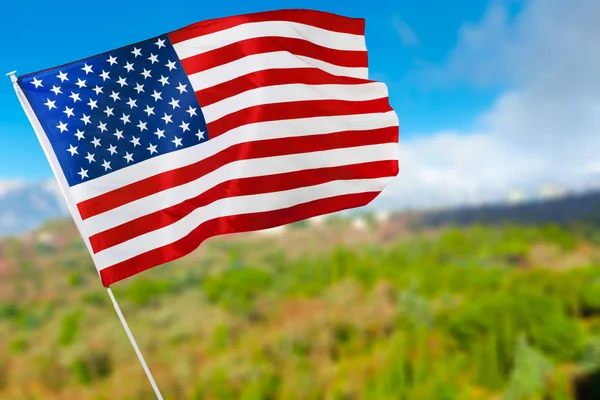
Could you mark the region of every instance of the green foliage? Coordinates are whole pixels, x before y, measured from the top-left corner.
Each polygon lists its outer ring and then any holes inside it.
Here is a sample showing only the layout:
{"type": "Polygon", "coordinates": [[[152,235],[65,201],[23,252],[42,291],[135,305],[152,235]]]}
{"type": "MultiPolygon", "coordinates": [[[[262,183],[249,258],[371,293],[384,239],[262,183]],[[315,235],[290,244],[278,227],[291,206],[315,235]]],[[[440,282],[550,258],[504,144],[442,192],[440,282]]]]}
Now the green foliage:
{"type": "Polygon", "coordinates": [[[85,304],[94,306],[99,307],[105,307],[109,302],[108,296],[106,293],[91,291],[90,292],[86,292],[81,295],[81,301],[85,304]]]}
{"type": "Polygon", "coordinates": [[[228,270],[221,274],[206,278],[202,283],[202,287],[209,301],[216,303],[228,309],[239,312],[248,312],[252,309],[253,304],[257,297],[268,289],[273,282],[272,274],[266,271],[254,268],[245,268],[241,269],[234,269],[228,270]]]}
{"type": "Polygon", "coordinates": [[[525,338],[522,335],[517,342],[515,358],[515,366],[510,376],[508,384],[504,393],[503,400],[527,400],[533,398],[541,398],[546,391],[546,381],[553,367],[550,361],[542,354],[529,346],[525,338]]]}
{"type": "Polygon", "coordinates": [[[79,272],[74,272],[69,275],[69,277],[68,282],[70,287],[78,287],[82,286],[85,282],[85,279],[83,275],[79,272]]]}
{"type": "Polygon", "coordinates": [[[19,354],[24,352],[29,348],[30,344],[28,340],[24,338],[19,338],[12,340],[9,344],[9,346],[10,350],[17,354],[19,354]]]}
{"type": "Polygon", "coordinates": [[[145,306],[151,304],[161,297],[161,295],[169,292],[172,290],[173,286],[171,282],[167,280],[153,280],[141,277],[134,280],[126,289],[125,296],[126,294],[127,299],[136,305],[141,306],[145,306]]]}
{"type": "Polygon", "coordinates": [[[71,367],[71,370],[77,381],[80,385],[89,385],[95,381],[109,377],[113,371],[113,365],[111,357],[106,353],[93,351],[77,358],[73,363],[71,367]]]}
{"type": "Polygon", "coordinates": [[[18,327],[23,331],[32,331],[40,327],[45,321],[44,316],[41,311],[33,309],[27,309],[20,312],[18,316],[15,321],[18,327]]]}
{"type": "Polygon", "coordinates": [[[13,319],[17,317],[20,313],[20,310],[16,303],[11,302],[7,302],[5,303],[0,303],[0,320],[5,319],[13,319]]]}
{"type": "Polygon", "coordinates": [[[577,243],[575,236],[570,232],[555,225],[548,225],[542,228],[542,236],[544,240],[555,244],[559,246],[565,250],[573,250],[577,243]]]}
{"type": "Polygon", "coordinates": [[[288,225],[289,228],[294,229],[300,229],[307,228],[308,226],[308,221],[306,220],[299,220],[301,221],[297,221],[288,225]]]}
{"type": "Polygon", "coordinates": [[[35,253],[42,256],[51,255],[56,253],[56,249],[53,245],[43,242],[37,242],[35,245],[35,253]]]}
{"type": "Polygon", "coordinates": [[[66,315],[63,319],[61,326],[61,330],[58,342],[60,346],[69,346],[74,342],[77,337],[79,329],[80,321],[84,314],[80,311],[76,311],[66,315]]]}
{"type": "Polygon", "coordinates": [[[481,338],[487,338],[491,335],[495,335],[499,352],[499,362],[504,372],[509,367],[513,349],[519,336],[524,335],[529,342],[556,360],[563,361],[577,357],[581,353],[583,346],[583,333],[576,320],[568,316],[560,302],[553,298],[536,293],[492,293],[467,304],[452,313],[448,323],[448,330],[463,348],[469,348],[481,338]]]}

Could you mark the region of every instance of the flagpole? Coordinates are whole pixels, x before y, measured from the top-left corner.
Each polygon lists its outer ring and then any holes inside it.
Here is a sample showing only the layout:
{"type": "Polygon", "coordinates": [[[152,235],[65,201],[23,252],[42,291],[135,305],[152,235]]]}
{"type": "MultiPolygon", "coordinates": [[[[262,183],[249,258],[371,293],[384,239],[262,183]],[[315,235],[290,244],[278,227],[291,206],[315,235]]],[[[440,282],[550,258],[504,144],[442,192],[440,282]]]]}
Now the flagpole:
{"type": "Polygon", "coordinates": [[[134,349],[150,383],[156,395],[159,400],[164,400],[153,377],[139,348],[135,339],[126,321],[116,300],[110,287],[107,287],[106,289],[121,323],[129,339],[131,344],[134,349]]]}
{"type": "MultiPolygon", "coordinates": [[[[142,354],[133,336],[110,287],[106,287],[107,291],[122,325],[135,351],[147,377],[158,399],[163,400],[163,398],[150,371],[142,354]]],[[[34,130],[45,152],[47,151],[43,143],[40,138],[44,133],[31,106],[26,98],[22,93],[18,85],[18,80],[15,75],[17,71],[12,71],[6,74],[11,80],[18,99],[34,130]]],[[[66,196],[62,187],[60,188],[66,201],[66,196]]],[[[58,178],[56,171],[52,168],[56,177],[58,178]]],[[[86,244],[89,248],[87,239],[85,240],[86,244]]],[[[71,214],[74,215],[74,214],[71,210],[71,214]]],[[[53,167],[52,163],[49,164],[53,167]]]]}

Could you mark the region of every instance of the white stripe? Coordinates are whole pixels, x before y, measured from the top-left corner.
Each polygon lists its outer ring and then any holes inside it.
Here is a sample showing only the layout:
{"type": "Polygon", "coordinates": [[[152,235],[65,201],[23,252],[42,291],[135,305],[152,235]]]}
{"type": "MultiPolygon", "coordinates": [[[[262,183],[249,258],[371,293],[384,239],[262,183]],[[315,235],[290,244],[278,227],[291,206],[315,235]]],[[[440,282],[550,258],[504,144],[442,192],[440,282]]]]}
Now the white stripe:
{"type": "MultiPolygon", "coordinates": [[[[81,234],[82,230],[82,221],[76,205],[77,203],[74,199],[66,178],[50,141],[42,125],[25,94],[17,82],[13,80],[13,84],[16,94],[25,113],[35,133],[53,172],[58,182],[59,187],[76,226],[78,230],[81,234]]],[[[92,248],[87,236],[81,235],[85,244],[90,254],[93,254],[92,248]]],[[[12,76],[11,79],[17,79],[12,76]]]]}
{"type": "Polygon", "coordinates": [[[90,218],[84,221],[85,234],[91,236],[135,219],[180,203],[186,200],[200,195],[211,188],[223,182],[235,179],[254,177],[318,168],[331,167],[385,160],[393,160],[397,158],[398,147],[397,143],[383,144],[345,148],[324,151],[236,161],[226,164],[222,167],[189,183],[145,197],[109,211],[90,218]]]}
{"type": "Polygon", "coordinates": [[[266,21],[243,24],[224,30],[186,40],[173,46],[179,58],[183,59],[223,47],[243,40],[264,37],[280,37],[302,39],[324,47],[340,50],[361,51],[366,51],[365,36],[331,31],[305,24],[283,21],[266,21]]]}
{"type": "Polygon", "coordinates": [[[204,207],[195,210],[183,219],[163,228],[137,237],[128,241],[95,254],[94,259],[99,270],[103,269],[149,251],[172,243],[186,236],[200,224],[213,219],[226,216],[270,211],[287,208],[296,205],[324,198],[348,194],[381,191],[392,178],[385,178],[356,180],[334,181],[319,185],[305,187],[279,192],[221,199],[204,207]]]}
{"type": "Polygon", "coordinates": [[[273,52],[252,55],[203,71],[188,75],[194,91],[199,91],[257,71],[273,69],[310,68],[317,68],[333,75],[350,77],[364,79],[368,79],[368,68],[356,67],[344,67],[335,65],[327,62],[304,56],[300,56],[287,52],[273,52]]]}
{"type": "Polygon", "coordinates": [[[215,121],[227,115],[246,108],[259,105],[300,101],[325,100],[365,101],[379,99],[388,97],[388,91],[385,84],[378,82],[365,83],[367,84],[347,85],[329,84],[321,85],[293,84],[261,87],[238,94],[220,101],[209,106],[203,107],[202,111],[207,123],[215,121]]]}
{"type": "Polygon", "coordinates": [[[252,141],[309,135],[326,134],[340,131],[377,129],[393,126],[398,126],[398,118],[394,111],[383,113],[375,113],[369,114],[319,117],[263,122],[245,125],[233,129],[222,135],[196,146],[162,155],[69,188],[73,200],[77,203],[87,200],[155,175],[200,161],[229,147],[240,143],[252,141]]]}

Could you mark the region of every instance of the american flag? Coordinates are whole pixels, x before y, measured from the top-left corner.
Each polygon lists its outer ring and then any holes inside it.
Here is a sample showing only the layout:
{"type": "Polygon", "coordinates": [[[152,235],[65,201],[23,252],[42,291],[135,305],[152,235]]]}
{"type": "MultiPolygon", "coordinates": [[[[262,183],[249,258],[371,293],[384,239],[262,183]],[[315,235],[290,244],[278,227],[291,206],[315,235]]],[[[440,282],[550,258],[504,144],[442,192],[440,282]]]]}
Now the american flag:
{"type": "Polygon", "coordinates": [[[104,287],[192,252],[207,238],[217,235],[270,228],[316,216],[365,205],[372,201],[398,173],[398,117],[389,104],[386,84],[368,79],[368,60],[364,34],[365,21],[313,10],[278,10],[204,21],[151,39],[62,66],[18,77],[16,88],[101,277],[104,287]]]}

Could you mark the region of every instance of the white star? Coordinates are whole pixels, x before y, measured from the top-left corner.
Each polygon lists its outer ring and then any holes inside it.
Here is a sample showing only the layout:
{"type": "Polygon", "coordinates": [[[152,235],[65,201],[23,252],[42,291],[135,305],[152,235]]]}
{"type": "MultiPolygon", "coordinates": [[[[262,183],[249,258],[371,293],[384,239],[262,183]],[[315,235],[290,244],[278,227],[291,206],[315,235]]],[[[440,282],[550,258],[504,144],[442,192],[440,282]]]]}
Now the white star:
{"type": "Polygon", "coordinates": [[[66,80],[68,81],[69,80],[67,76],[67,73],[64,73],[61,71],[60,70],[59,75],[56,76],[62,81],[60,82],[64,82],[66,80]]]}
{"type": "Polygon", "coordinates": [[[43,104],[47,106],[50,111],[53,108],[58,108],[55,106],[55,102],[57,101],[52,101],[48,99],[47,98],[47,102],[43,104]]]}
{"type": "Polygon", "coordinates": [[[153,54],[151,54],[151,56],[147,59],[149,60],[154,64],[156,62],[158,62],[157,56],[153,54]]]}
{"type": "Polygon", "coordinates": [[[113,135],[117,137],[117,141],[118,140],[123,138],[123,131],[116,129],[115,133],[113,135]]]}
{"type": "Polygon", "coordinates": [[[183,145],[182,144],[181,142],[182,140],[181,138],[175,137],[175,139],[171,142],[174,143],[176,148],[183,145]]]}
{"type": "Polygon", "coordinates": [[[191,117],[196,115],[196,108],[194,108],[190,106],[189,106],[188,110],[186,110],[187,114],[188,112],[190,116],[191,119],[191,117]]]}
{"type": "Polygon", "coordinates": [[[197,139],[200,140],[204,139],[204,134],[206,133],[200,130],[197,131],[199,132],[195,135],[199,138],[197,139]]]}
{"type": "Polygon", "coordinates": [[[43,87],[42,82],[42,80],[39,80],[36,78],[35,77],[31,83],[36,87],[34,88],[37,88],[41,86],[43,87]]]}
{"type": "Polygon", "coordinates": [[[109,97],[113,98],[114,101],[120,100],[119,93],[117,92],[112,91],[112,93],[109,97]]]}
{"type": "Polygon", "coordinates": [[[95,155],[88,152],[87,151],[87,156],[85,157],[91,165],[91,162],[95,162],[96,161],[94,157],[95,157],[95,155]]]}
{"type": "Polygon", "coordinates": [[[134,50],[131,53],[137,58],[139,56],[141,56],[141,49],[135,48],[134,46],[134,50]]]}
{"type": "Polygon", "coordinates": [[[94,108],[98,108],[97,104],[97,100],[94,100],[90,99],[90,101],[86,104],[93,110],[94,108]]]}
{"type": "Polygon", "coordinates": [[[161,79],[157,80],[161,82],[163,86],[167,84],[169,84],[168,79],[168,77],[165,77],[161,75],[161,79]]]}
{"type": "Polygon", "coordinates": [[[157,45],[159,49],[162,47],[166,47],[164,43],[165,43],[165,40],[159,38],[155,44],[157,45]]]}
{"type": "Polygon", "coordinates": [[[109,57],[106,61],[110,63],[111,66],[117,63],[117,58],[112,56],[109,56],[109,57]]]}
{"type": "Polygon", "coordinates": [[[177,87],[177,88],[180,92],[181,95],[183,92],[187,92],[187,88],[186,90],[187,85],[185,85],[180,82],[180,83],[177,87]]]}
{"type": "Polygon", "coordinates": [[[127,163],[132,162],[133,162],[133,154],[129,154],[127,151],[126,154],[124,157],[127,161],[127,163]]]}
{"type": "Polygon", "coordinates": [[[122,86],[121,87],[128,85],[125,78],[122,77],[121,76],[117,82],[118,83],[122,86]]]}
{"type": "Polygon", "coordinates": [[[137,107],[136,103],[137,101],[138,100],[134,100],[130,98],[129,97],[129,101],[125,103],[129,105],[132,110],[134,108],[132,107],[137,107]]]}
{"type": "Polygon", "coordinates": [[[144,69],[142,73],[141,71],[141,75],[145,76],[144,77],[144,79],[146,79],[150,77],[151,77],[151,71],[149,70],[144,69]]]}
{"type": "Polygon", "coordinates": [[[139,121],[139,124],[137,126],[140,130],[142,132],[145,130],[147,130],[147,126],[146,128],[147,123],[145,122],[139,121]]]}
{"type": "Polygon", "coordinates": [[[80,172],[77,173],[81,176],[82,181],[83,179],[88,177],[88,170],[84,170],[82,167],[80,172]]]}
{"type": "Polygon", "coordinates": [[[98,94],[103,92],[102,87],[101,87],[97,85],[96,84],[95,88],[91,89],[96,93],[97,96],[98,94]]]}
{"type": "Polygon", "coordinates": [[[164,120],[167,125],[170,122],[172,122],[171,115],[166,115],[168,114],[164,113],[164,117],[160,118],[164,120]]]}
{"type": "Polygon", "coordinates": [[[74,116],[73,108],[69,108],[68,106],[65,106],[65,110],[62,112],[66,114],[68,118],[72,116],[74,116]]]}
{"type": "Polygon", "coordinates": [[[165,135],[164,134],[165,130],[162,130],[157,128],[156,132],[153,133],[156,135],[157,135],[157,139],[160,139],[162,136],[164,139],[165,135]]]}
{"type": "Polygon", "coordinates": [[[61,133],[65,131],[68,131],[67,126],[68,124],[67,123],[59,122],[59,125],[56,127],[59,128],[61,133]]]}
{"type": "Polygon", "coordinates": [[[154,111],[154,107],[150,107],[147,105],[146,109],[143,111],[145,112],[150,116],[151,114],[155,114],[154,111]]]}
{"type": "Polygon", "coordinates": [[[54,95],[62,94],[61,87],[57,86],[54,86],[54,84],[51,90],[52,91],[56,94],[54,95]]]}
{"type": "Polygon", "coordinates": [[[171,61],[164,65],[169,68],[169,72],[170,71],[174,69],[177,69],[175,65],[175,62],[171,61]]]}
{"type": "Polygon", "coordinates": [[[162,100],[161,93],[163,92],[157,92],[155,89],[154,92],[151,96],[154,97],[155,101],[162,100]]]}
{"type": "Polygon", "coordinates": [[[176,99],[172,98],[172,101],[168,103],[168,104],[172,105],[173,109],[180,107],[179,104],[179,100],[174,100],[176,99]]]}
{"type": "Polygon", "coordinates": [[[100,122],[98,126],[98,128],[102,131],[100,132],[104,132],[107,131],[107,127],[106,129],[107,124],[106,123],[100,122]]]}
{"type": "Polygon", "coordinates": [[[68,97],[72,98],[75,103],[78,101],[82,101],[81,100],[78,93],[71,92],[71,95],[68,97]]]}
{"type": "Polygon", "coordinates": [[[109,74],[109,72],[107,72],[103,70],[102,69],[102,73],[100,75],[103,79],[104,82],[106,79],[110,79],[109,74]]]}
{"type": "Polygon", "coordinates": [[[104,111],[105,114],[106,112],[107,118],[113,115],[113,112],[114,108],[111,108],[107,106],[105,110],[104,111]]]}
{"type": "Polygon", "coordinates": [[[123,67],[129,72],[130,72],[135,69],[133,68],[134,64],[132,63],[127,62],[125,66],[123,67]]]}
{"type": "Polygon", "coordinates": [[[93,141],[92,139],[92,145],[93,143],[94,147],[96,147],[100,146],[100,143],[101,139],[96,138],[95,136],[93,141]]]}
{"type": "Polygon", "coordinates": [[[110,162],[107,162],[105,159],[102,165],[102,168],[103,166],[106,172],[109,169],[111,169],[110,162]]]}
{"type": "Polygon", "coordinates": [[[144,85],[140,85],[139,83],[136,83],[136,87],[133,89],[136,90],[139,95],[140,92],[144,92],[144,85]]]}
{"type": "Polygon", "coordinates": [[[182,128],[183,132],[189,131],[190,130],[189,127],[189,123],[186,123],[182,121],[181,125],[178,127],[182,128]]]}
{"type": "Polygon", "coordinates": [[[117,153],[116,148],[117,147],[111,144],[108,149],[108,150],[111,154],[112,155],[113,155],[117,153]]]}
{"type": "Polygon", "coordinates": [[[154,153],[158,153],[158,151],[156,149],[157,146],[152,144],[151,143],[147,149],[148,151],[149,149],[151,156],[154,153]]]}
{"type": "Polygon", "coordinates": [[[86,87],[86,81],[84,80],[82,80],[78,78],[78,82],[77,80],[76,84],[80,89],[84,87],[86,87]]]}
{"type": "Polygon", "coordinates": [[[130,116],[123,113],[121,118],[119,119],[122,120],[124,125],[128,123],[130,123],[130,119],[129,118],[130,116]]]}
{"type": "Polygon", "coordinates": [[[77,149],[77,147],[75,147],[72,145],[70,145],[69,149],[66,150],[71,153],[71,156],[74,156],[74,154],[78,154],[77,149]]]}
{"type": "Polygon", "coordinates": [[[138,138],[134,136],[132,136],[132,140],[130,142],[133,144],[134,148],[138,146],[139,144],[140,146],[140,138],[138,138]]]}
{"type": "Polygon", "coordinates": [[[82,70],[85,71],[86,75],[93,72],[92,67],[93,66],[89,66],[86,64],[84,64],[84,68],[83,66],[82,70]]]}
{"type": "Polygon", "coordinates": [[[78,139],[78,141],[82,139],[85,139],[84,132],[85,131],[80,131],[78,128],[75,134],[75,135],[78,139]]]}
{"type": "Polygon", "coordinates": [[[91,123],[90,118],[90,116],[85,115],[84,113],[83,116],[80,120],[84,122],[85,126],[86,125],[91,123]]]}

